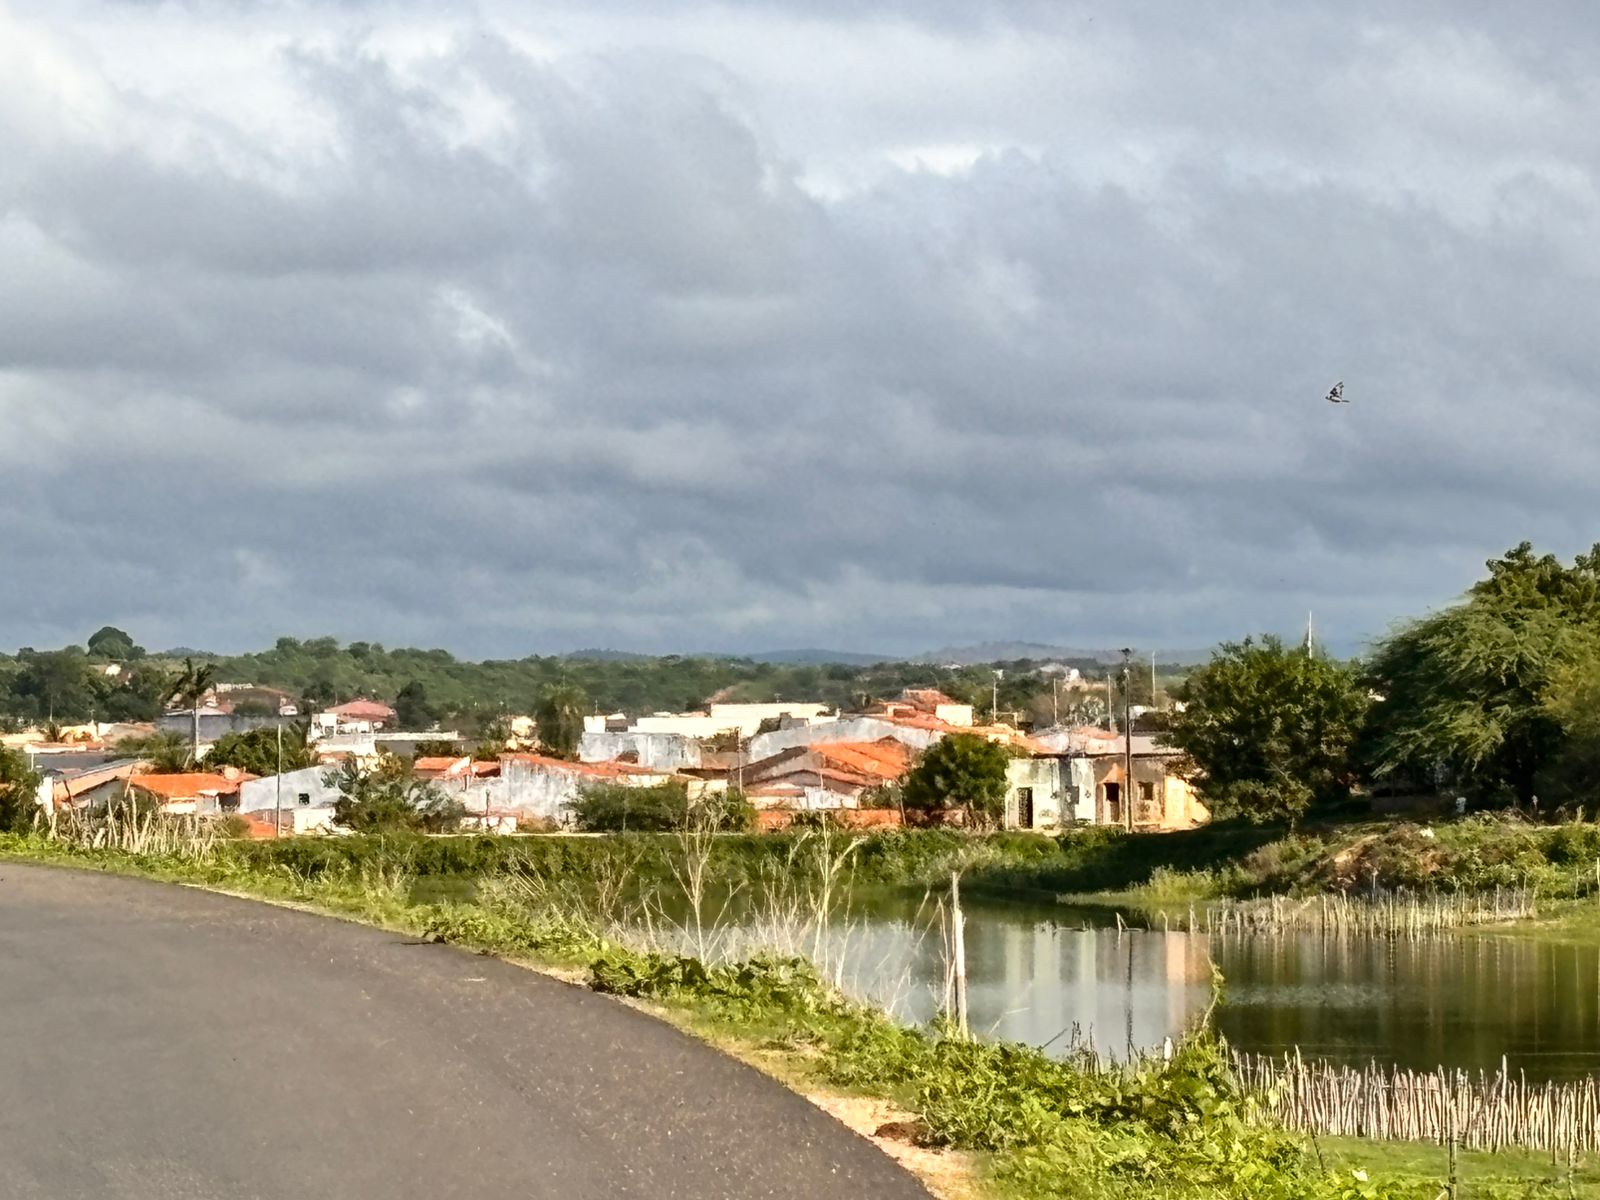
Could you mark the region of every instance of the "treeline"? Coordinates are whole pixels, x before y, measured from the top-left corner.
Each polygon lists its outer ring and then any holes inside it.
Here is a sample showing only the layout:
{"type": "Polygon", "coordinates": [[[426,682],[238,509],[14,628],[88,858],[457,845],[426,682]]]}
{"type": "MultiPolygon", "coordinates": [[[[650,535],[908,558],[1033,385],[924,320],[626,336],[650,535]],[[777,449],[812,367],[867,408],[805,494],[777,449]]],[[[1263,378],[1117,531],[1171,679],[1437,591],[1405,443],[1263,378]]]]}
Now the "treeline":
{"type": "Polygon", "coordinates": [[[1215,815],[1292,819],[1313,807],[1339,804],[1361,790],[1446,793],[1480,807],[1515,805],[1530,812],[1600,808],[1600,545],[1567,565],[1525,543],[1487,564],[1488,572],[1460,602],[1402,626],[1377,645],[1365,660],[1346,663],[1270,638],[1225,646],[1184,685],[1182,711],[1171,714],[1165,737],[1187,757],[1187,769],[1215,815]]]}
{"type": "MultiPolygon", "coordinates": [[[[846,709],[897,695],[906,687],[935,687],[975,707],[986,717],[997,697],[1001,715],[1045,725],[1054,719],[1104,720],[1104,693],[1056,688],[1037,662],[1023,660],[991,666],[946,667],[904,662],[862,666],[839,664],[775,664],[730,657],[603,657],[535,656],[514,660],[466,661],[440,649],[387,648],[377,643],[282,637],[267,651],[235,656],[193,655],[210,666],[215,683],[253,684],[286,692],[305,712],[362,696],[395,704],[404,725],[427,728],[437,721],[476,736],[505,714],[534,713],[555,694],[580,697],[583,711],[640,713],[699,709],[712,702],[814,701],[846,709]]],[[[123,631],[107,626],[84,646],[0,656],[0,717],[11,721],[149,721],[160,712],[183,658],[145,652],[123,631]]],[[[1132,703],[1148,703],[1151,692],[1147,668],[1131,674],[1132,703]]],[[[1074,664],[1087,674],[1107,669],[1089,660],[1074,664]]]]}

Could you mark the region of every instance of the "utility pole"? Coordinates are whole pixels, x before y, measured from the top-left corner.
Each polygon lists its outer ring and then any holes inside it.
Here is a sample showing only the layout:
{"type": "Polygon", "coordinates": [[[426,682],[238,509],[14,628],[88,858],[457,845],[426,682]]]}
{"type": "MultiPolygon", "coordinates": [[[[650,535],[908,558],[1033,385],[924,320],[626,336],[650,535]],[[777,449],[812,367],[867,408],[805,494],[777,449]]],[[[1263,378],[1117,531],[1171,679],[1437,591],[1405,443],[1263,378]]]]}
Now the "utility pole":
{"type": "Polygon", "coordinates": [[[1053,725],[1058,729],[1061,724],[1059,706],[1059,677],[1052,675],[1053,725]]]}
{"type": "Polygon", "coordinates": [[[277,772],[275,778],[276,789],[275,808],[274,839],[281,837],[282,790],[283,764],[282,727],[282,717],[280,713],[276,728],[277,754],[277,772]]]}
{"type": "Polygon", "coordinates": [[[1131,648],[1124,648],[1121,652],[1123,656],[1124,744],[1124,807],[1125,827],[1130,833],[1134,827],[1133,811],[1134,793],[1131,712],[1131,648]]]}
{"type": "Polygon", "coordinates": [[[993,672],[991,714],[991,725],[998,724],[998,683],[1004,671],[996,668],[993,672]]]}

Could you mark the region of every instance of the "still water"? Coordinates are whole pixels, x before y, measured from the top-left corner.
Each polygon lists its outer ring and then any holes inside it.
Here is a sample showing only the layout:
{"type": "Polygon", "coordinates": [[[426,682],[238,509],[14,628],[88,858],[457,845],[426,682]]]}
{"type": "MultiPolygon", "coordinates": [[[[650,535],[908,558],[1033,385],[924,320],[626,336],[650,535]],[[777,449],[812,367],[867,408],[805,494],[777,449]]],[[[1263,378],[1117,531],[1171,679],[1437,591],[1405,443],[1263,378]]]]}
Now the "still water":
{"type": "MultiPolygon", "coordinates": [[[[979,1033],[1035,1044],[1066,1045],[1075,1027],[1113,1056],[1129,1045],[1149,1047],[1179,1033],[1211,1004],[1213,963],[1227,980],[1215,1020],[1230,1043],[1242,1050],[1276,1054],[1297,1046],[1307,1055],[1356,1064],[1372,1060],[1418,1069],[1451,1067],[1525,1070],[1531,1079],[1565,1079],[1600,1071],[1600,949],[1499,936],[1450,936],[1421,940],[1296,935],[1242,938],[1116,928],[1114,913],[968,898],[966,945],[971,1023],[979,1033]]],[[[859,897],[830,938],[846,986],[918,1019],[933,1015],[942,997],[946,956],[938,914],[926,901],[900,896],[859,897]]]]}

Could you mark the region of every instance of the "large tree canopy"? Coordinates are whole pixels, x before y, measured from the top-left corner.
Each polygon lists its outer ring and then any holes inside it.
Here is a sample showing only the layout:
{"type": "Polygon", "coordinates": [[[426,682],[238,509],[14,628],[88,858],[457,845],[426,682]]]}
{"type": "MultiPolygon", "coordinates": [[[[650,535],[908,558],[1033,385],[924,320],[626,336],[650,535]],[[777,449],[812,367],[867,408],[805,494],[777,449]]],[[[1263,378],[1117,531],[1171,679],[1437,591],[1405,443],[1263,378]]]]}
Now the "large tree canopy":
{"type": "Polygon", "coordinates": [[[1536,556],[1527,542],[1488,564],[1489,576],[1472,587],[1463,602],[1401,628],[1381,645],[1370,667],[1372,687],[1383,697],[1374,712],[1370,759],[1377,775],[1407,770],[1424,777],[1443,769],[1466,787],[1488,797],[1508,794],[1525,803],[1533,799],[1541,774],[1553,766],[1567,748],[1566,728],[1582,706],[1576,701],[1587,678],[1583,663],[1594,663],[1600,630],[1600,545],[1567,567],[1552,555],[1536,556]]]}
{"type": "Polygon", "coordinates": [[[1171,715],[1163,740],[1184,754],[1183,768],[1214,815],[1262,820],[1297,817],[1312,804],[1347,797],[1353,774],[1351,756],[1369,700],[1349,667],[1306,648],[1286,647],[1280,639],[1270,637],[1222,646],[1207,665],[1190,676],[1182,691],[1183,709],[1171,715]]]}
{"type": "Polygon", "coordinates": [[[945,808],[966,808],[976,824],[991,824],[998,821],[1003,811],[1007,785],[1007,765],[1010,755],[1004,747],[975,734],[954,732],[926,749],[906,777],[903,789],[904,802],[908,808],[927,811],[945,808]]]}

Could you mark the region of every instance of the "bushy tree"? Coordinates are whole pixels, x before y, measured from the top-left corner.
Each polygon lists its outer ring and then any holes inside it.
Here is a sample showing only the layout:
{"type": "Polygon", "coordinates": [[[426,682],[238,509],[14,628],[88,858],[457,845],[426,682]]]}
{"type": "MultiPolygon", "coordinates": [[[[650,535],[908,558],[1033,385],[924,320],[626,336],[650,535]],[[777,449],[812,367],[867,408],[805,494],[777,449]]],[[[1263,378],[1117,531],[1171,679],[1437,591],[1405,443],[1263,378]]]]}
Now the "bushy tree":
{"type": "Polygon", "coordinates": [[[1007,764],[1011,756],[1007,749],[976,734],[954,732],[924,750],[905,779],[902,791],[905,808],[923,811],[964,807],[974,824],[989,825],[997,823],[1003,814],[1007,785],[1007,764]]]}
{"type": "Polygon", "coordinates": [[[718,832],[747,832],[755,826],[755,810],[746,797],[737,791],[710,794],[691,801],[685,782],[669,781],[645,787],[611,783],[597,783],[583,786],[568,808],[577,829],[587,832],[662,832],[693,828],[718,832]]]}
{"type": "MultiPolygon", "coordinates": [[[[280,758],[280,730],[274,726],[265,726],[245,732],[231,732],[220,736],[207,753],[203,764],[209,769],[232,766],[259,776],[270,776],[278,773],[280,758]]],[[[284,725],[281,731],[281,769],[286,772],[315,766],[318,760],[315,750],[308,742],[308,725],[292,721],[284,725]]]]}
{"type": "Polygon", "coordinates": [[[1402,627],[1379,647],[1370,668],[1371,685],[1382,697],[1373,714],[1370,759],[1378,775],[1407,770],[1423,778],[1441,769],[1484,797],[1511,796],[1526,804],[1535,795],[1539,779],[1568,750],[1566,729],[1581,706],[1582,684],[1600,634],[1600,545],[1568,567],[1551,555],[1536,556],[1525,542],[1488,565],[1489,576],[1473,585],[1463,602],[1402,627]]]}
{"type": "Polygon", "coordinates": [[[0,745],[0,832],[23,832],[29,829],[40,811],[37,798],[41,777],[29,768],[23,754],[0,745]]]}
{"type": "Polygon", "coordinates": [[[436,833],[454,831],[466,814],[464,804],[428,781],[415,778],[409,764],[387,755],[376,767],[366,771],[351,759],[325,776],[325,782],[341,792],[334,806],[334,823],[358,833],[409,831],[436,833]]]}
{"type": "Polygon", "coordinates": [[[131,636],[122,630],[108,625],[100,629],[88,639],[87,648],[90,654],[118,662],[125,662],[144,654],[143,650],[136,646],[131,636]]]}
{"type": "Polygon", "coordinates": [[[583,721],[589,707],[588,698],[582,690],[572,685],[562,685],[551,690],[539,704],[535,715],[540,743],[547,753],[555,757],[569,759],[575,757],[578,745],[583,733],[583,721]]]}
{"type": "Polygon", "coordinates": [[[396,697],[395,708],[399,725],[405,730],[424,730],[432,727],[437,721],[436,713],[429,703],[426,689],[422,683],[412,680],[402,687],[396,697]]]}
{"type": "Polygon", "coordinates": [[[1226,645],[1189,677],[1180,693],[1184,708],[1169,715],[1161,739],[1184,755],[1179,770],[1192,777],[1197,791],[1215,816],[1241,816],[1254,821],[1296,819],[1312,805],[1347,798],[1355,776],[1353,753],[1370,702],[1352,667],[1303,647],[1290,647],[1270,636],[1226,645]]]}

